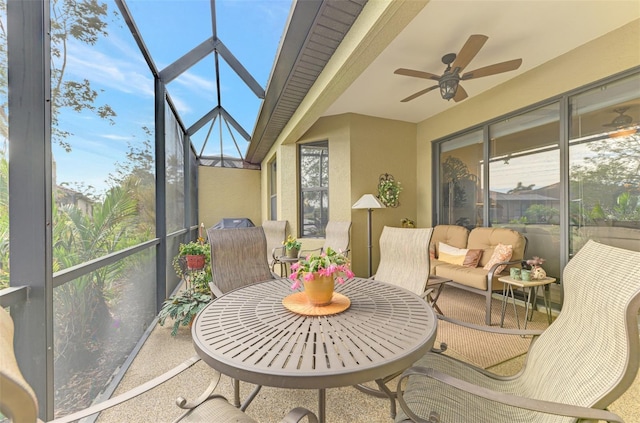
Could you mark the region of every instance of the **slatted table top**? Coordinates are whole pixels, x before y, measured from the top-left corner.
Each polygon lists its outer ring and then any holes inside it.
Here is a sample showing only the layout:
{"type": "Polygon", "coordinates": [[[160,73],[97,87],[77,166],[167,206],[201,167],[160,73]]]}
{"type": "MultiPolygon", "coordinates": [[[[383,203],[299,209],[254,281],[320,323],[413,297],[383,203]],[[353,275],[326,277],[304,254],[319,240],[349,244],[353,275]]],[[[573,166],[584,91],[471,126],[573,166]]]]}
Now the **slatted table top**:
{"type": "Polygon", "coordinates": [[[431,307],[416,295],[402,288],[379,281],[355,278],[342,285],[336,284],[336,291],[350,298],[351,306],[342,313],[326,316],[306,316],[294,313],[282,306],[282,299],[292,293],[290,280],[283,278],[258,283],[232,291],[213,301],[196,317],[192,329],[194,347],[203,360],[215,369],[233,378],[260,385],[288,388],[319,389],[351,385],[379,379],[408,367],[432,347],[436,336],[437,319],[431,307]]]}

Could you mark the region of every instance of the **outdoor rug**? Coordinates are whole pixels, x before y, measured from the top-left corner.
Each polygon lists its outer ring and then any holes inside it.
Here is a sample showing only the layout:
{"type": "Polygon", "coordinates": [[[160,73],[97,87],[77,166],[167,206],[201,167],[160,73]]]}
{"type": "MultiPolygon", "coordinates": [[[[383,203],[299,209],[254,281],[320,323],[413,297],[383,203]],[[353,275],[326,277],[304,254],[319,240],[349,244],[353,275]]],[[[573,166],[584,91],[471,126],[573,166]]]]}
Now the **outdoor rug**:
{"type": "MultiPolygon", "coordinates": [[[[450,355],[485,369],[496,365],[526,353],[531,341],[531,337],[496,334],[475,330],[439,320],[436,342],[434,347],[438,347],[442,341],[447,344],[450,355]]],[[[471,292],[449,286],[445,286],[437,303],[445,316],[455,319],[479,325],[485,325],[485,297],[471,292]]],[[[546,314],[536,311],[532,321],[528,322],[527,329],[544,329],[548,326],[546,314]]],[[[505,328],[518,329],[513,309],[513,304],[509,302],[506,309],[504,325],[505,328]]],[[[502,301],[494,298],[492,304],[492,326],[499,327],[502,301]]],[[[524,306],[516,306],[522,329],[524,326],[524,306]]]]}

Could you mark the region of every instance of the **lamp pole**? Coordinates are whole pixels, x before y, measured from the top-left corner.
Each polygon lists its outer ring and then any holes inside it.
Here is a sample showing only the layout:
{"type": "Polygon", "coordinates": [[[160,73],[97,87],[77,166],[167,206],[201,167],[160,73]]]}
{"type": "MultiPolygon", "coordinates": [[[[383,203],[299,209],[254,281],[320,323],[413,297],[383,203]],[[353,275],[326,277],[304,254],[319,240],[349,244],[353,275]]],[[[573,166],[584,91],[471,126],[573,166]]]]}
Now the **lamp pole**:
{"type": "Polygon", "coordinates": [[[371,194],[365,194],[351,207],[354,209],[366,209],[368,218],[367,221],[367,231],[368,265],[368,277],[371,277],[372,273],[372,220],[371,216],[373,209],[380,208],[385,208],[385,205],[380,202],[376,197],[371,194]]]}
{"type": "Polygon", "coordinates": [[[372,222],[371,218],[373,209],[371,208],[367,208],[368,214],[368,267],[368,277],[371,277],[372,273],[372,222]]]}

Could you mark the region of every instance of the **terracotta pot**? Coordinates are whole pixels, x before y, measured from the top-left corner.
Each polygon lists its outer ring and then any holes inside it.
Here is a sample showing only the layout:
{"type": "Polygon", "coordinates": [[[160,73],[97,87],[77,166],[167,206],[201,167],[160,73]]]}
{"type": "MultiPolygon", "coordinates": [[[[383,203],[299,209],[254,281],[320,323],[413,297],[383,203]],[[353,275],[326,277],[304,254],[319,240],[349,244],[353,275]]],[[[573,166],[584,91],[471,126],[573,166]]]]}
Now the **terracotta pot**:
{"type": "Polygon", "coordinates": [[[203,255],[186,255],[187,265],[188,269],[196,270],[203,269],[205,265],[205,256],[203,255]]]}
{"type": "Polygon", "coordinates": [[[320,276],[318,273],[314,272],[314,279],[310,281],[304,281],[304,290],[311,305],[318,306],[325,306],[330,304],[333,295],[334,287],[334,280],[333,276],[320,276]]]}
{"type": "Polygon", "coordinates": [[[298,256],[299,250],[296,248],[292,248],[290,249],[285,249],[286,251],[286,257],[291,258],[297,258],[298,256]]]}

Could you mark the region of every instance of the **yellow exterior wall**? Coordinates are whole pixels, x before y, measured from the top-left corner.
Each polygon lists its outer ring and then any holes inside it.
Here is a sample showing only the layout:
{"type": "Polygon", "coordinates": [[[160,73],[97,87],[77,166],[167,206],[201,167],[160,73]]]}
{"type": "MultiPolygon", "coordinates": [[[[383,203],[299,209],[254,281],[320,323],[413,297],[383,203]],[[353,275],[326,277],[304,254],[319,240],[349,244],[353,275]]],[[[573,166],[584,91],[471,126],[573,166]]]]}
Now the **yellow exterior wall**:
{"type": "MultiPolygon", "coordinates": [[[[375,272],[379,258],[378,239],[384,225],[399,226],[401,218],[406,217],[416,220],[416,163],[415,152],[416,124],[351,114],[320,118],[300,139],[297,144],[279,145],[263,163],[264,216],[268,216],[268,178],[267,165],[275,154],[278,159],[278,213],[279,219],[288,221],[293,233],[298,234],[297,148],[300,143],[329,140],[329,219],[352,222],[351,239],[351,258],[354,272],[360,276],[366,276],[368,271],[367,232],[367,210],[352,210],[352,206],[363,194],[370,193],[377,195],[377,185],[379,176],[384,173],[392,174],[396,180],[401,181],[400,207],[373,211],[372,219],[372,267],[375,272]]],[[[323,245],[325,239],[302,239],[302,249],[313,249],[323,245]]]]}
{"type": "Polygon", "coordinates": [[[198,170],[199,174],[198,198],[199,204],[199,221],[204,223],[206,228],[211,227],[223,218],[234,218],[245,217],[251,219],[256,226],[262,225],[261,211],[261,202],[260,171],[254,170],[200,166],[198,170]]]}
{"type": "Polygon", "coordinates": [[[536,103],[640,65],[640,19],[633,22],[542,65],[480,95],[471,97],[455,107],[419,123],[417,127],[417,148],[418,206],[417,219],[421,223],[430,221],[432,214],[431,159],[432,141],[461,130],[536,103]]]}
{"type": "MultiPolygon", "coordinates": [[[[380,209],[372,211],[372,268],[374,275],[379,261],[379,248],[378,241],[384,226],[401,226],[401,219],[406,217],[416,221],[416,150],[415,146],[416,132],[416,124],[361,115],[350,114],[351,126],[351,197],[346,205],[350,208],[363,194],[369,193],[377,195],[377,186],[380,174],[389,173],[401,184],[400,207],[380,209]]],[[[351,210],[352,230],[352,266],[355,273],[360,276],[367,276],[368,269],[367,226],[367,210],[351,210]]],[[[424,226],[417,220],[418,226],[424,226]]]]}

